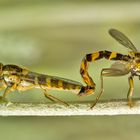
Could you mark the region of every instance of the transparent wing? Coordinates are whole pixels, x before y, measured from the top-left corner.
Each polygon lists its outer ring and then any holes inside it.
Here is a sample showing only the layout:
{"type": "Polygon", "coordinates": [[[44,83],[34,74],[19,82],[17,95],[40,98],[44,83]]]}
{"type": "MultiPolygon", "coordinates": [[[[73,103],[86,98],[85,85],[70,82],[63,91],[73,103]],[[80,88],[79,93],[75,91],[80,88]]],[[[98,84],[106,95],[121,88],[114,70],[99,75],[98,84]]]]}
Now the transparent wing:
{"type": "Polygon", "coordinates": [[[115,29],[110,29],[109,32],[110,35],[121,44],[126,47],[130,49],[135,52],[137,51],[137,50],[133,44],[128,38],[129,37],[127,37],[121,32],[115,29]]]}
{"type": "Polygon", "coordinates": [[[126,67],[126,63],[118,62],[116,62],[112,64],[111,67],[113,69],[119,70],[118,71],[118,74],[117,72],[116,70],[116,75],[117,77],[117,73],[119,77],[119,75],[124,75],[128,73],[129,73],[129,69],[126,67]]]}
{"type": "Polygon", "coordinates": [[[125,64],[124,64],[120,62],[114,62],[116,63],[112,64],[110,68],[104,68],[103,71],[102,76],[110,77],[113,76],[121,76],[125,75],[129,73],[129,69],[126,68],[125,64]]]}

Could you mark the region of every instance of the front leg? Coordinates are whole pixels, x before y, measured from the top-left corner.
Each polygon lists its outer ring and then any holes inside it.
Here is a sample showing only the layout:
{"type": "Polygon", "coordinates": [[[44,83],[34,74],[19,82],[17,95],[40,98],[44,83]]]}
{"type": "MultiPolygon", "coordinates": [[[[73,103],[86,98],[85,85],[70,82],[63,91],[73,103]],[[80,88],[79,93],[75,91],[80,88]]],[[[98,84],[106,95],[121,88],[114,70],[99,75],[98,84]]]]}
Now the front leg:
{"type": "MultiPolygon", "coordinates": [[[[0,91],[6,89],[7,87],[7,86],[4,81],[0,80],[1,86],[0,87],[0,91]]],[[[0,96],[0,102],[5,102],[8,101],[4,99],[3,96],[4,95],[0,96]]]]}
{"type": "Polygon", "coordinates": [[[12,92],[16,90],[17,90],[17,84],[16,83],[11,86],[7,86],[4,92],[3,97],[3,98],[7,98],[5,97],[10,94],[12,92]]]}
{"type": "MultiPolygon", "coordinates": [[[[4,98],[2,97],[4,96],[0,96],[0,103],[6,102],[8,101],[4,98]]],[[[0,89],[0,90],[4,90],[6,87],[5,86],[1,86],[0,89]]]]}
{"type": "Polygon", "coordinates": [[[5,92],[4,90],[3,98],[6,98],[7,95],[16,90],[17,90],[17,88],[20,82],[20,77],[16,75],[4,75],[4,83],[6,87],[5,92]]]}
{"type": "MultiPolygon", "coordinates": [[[[11,92],[16,90],[16,84],[12,85],[14,86],[7,86],[2,96],[0,96],[0,103],[4,104],[2,103],[6,104],[4,103],[8,104],[9,102],[6,98],[7,95],[11,93],[11,92]]],[[[4,86],[2,87],[0,88],[3,89],[6,87],[4,86]]]]}

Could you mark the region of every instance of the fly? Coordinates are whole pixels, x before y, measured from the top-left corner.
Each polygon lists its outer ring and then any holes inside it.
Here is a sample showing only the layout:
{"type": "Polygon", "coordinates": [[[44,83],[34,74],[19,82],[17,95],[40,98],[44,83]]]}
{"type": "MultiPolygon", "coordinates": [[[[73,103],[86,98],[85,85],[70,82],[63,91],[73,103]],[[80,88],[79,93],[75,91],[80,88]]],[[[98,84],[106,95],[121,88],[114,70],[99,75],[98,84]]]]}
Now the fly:
{"type": "Polygon", "coordinates": [[[3,98],[4,100],[7,96],[7,95],[14,91],[23,91],[35,88],[43,89],[45,97],[51,100],[51,101],[58,102],[62,103],[66,105],[70,105],[68,103],[64,101],[59,99],[48,93],[49,88],[50,89],[59,90],[64,90],[73,92],[77,94],[85,92],[84,93],[86,94],[87,91],[87,93],[92,91],[92,88],[87,86],[84,86],[79,82],[72,80],[64,78],[53,76],[41,74],[30,71],[27,69],[20,67],[19,66],[10,64],[11,65],[3,65],[4,64],[0,63],[0,81],[1,85],[0,86],[0,90],[3,90],[4,88],[3,98]]]}
{"type": "MultiPolygon", "coordinates": [[[[87,85],[87,86],[93,88],[91,89],[95,89],[95,83],[88,73],[88,68],[90,63],[100,59],[102,59],[104,58],[108,60],[117,61],[113,64],[112,64],[110,68],[103,68],[101,71],[101,89],[99,93],[96,98],[96,100],[92,106],[90,107],[93,108],[99,100],[104,91],[103,80],[104,77],[118,76],[122,76],[126,75],[130,73],[130,75],[128,78],[129,86],[128,95],[127,93],[128,104],[131,108],[133,105],[132,98],[134,91],[134,84],[133,80],[134,76],[137,76],[140,80],[140,53],[129,39],[121,32],[115,29],[110,29],[109,32],[110,35],[117,41],[122,45],[129,49],[130,50],[128,54],[129,55],[120,54],[122,53],[113,52],[105,50],[88,54],[83,58],[80,69],[80,72],[84,81],[87,85]]],[[[92,95],[94,92],[93,90],[92,95]]]]}

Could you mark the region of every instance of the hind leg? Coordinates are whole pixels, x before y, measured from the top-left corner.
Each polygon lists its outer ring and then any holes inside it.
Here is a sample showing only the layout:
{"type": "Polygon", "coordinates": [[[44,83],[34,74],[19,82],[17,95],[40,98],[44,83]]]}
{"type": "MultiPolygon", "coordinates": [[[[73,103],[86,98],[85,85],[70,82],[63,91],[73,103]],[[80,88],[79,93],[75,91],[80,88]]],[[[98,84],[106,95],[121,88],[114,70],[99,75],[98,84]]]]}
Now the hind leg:
{"type": "Polygon", "coordinates": [[[102,95],[104,91],[104,86],[103,77],[119,76],[121,76],[126,74],[126,73],[125,69],[124,71],[119,69],[111,68],[105,68],[103,69],[102,70],[100,75],[101,81],[101,88],[99,94],[97,96],[95,101],[91,107],[92,108],[96,105],[102,95]]]}
{"type": "Polygon", "coordinates": [[[133,107],[132,97],[134,90],[133,76],[131,76],[128,78],[129,86],[129,90],[127,96],[128,101],[128,105],[131,107],[129,108],[133,107]]]}
{"type": "Polygon", "coordinates": [[[45,92],[44,93],[45,97],[54,102],[58,102],[63,104],[67,106],[68,106],[70,105],[66,102],[57,98],[54,96],[47,93],[45,89],[45,92]]]}

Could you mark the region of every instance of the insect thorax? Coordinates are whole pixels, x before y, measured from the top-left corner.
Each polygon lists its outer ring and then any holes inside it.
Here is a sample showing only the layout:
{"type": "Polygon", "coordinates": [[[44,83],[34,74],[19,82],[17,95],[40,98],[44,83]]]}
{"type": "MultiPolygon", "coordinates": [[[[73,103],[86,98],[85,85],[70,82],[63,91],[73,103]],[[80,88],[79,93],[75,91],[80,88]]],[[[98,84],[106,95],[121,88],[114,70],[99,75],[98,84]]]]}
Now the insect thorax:
{"type": "Polygon", "coordinates": [[[131,70],[131,73],[135,75],[140,75],[140,52],[130,52],[129,55],[131,57],[130,61],[129,66],[131,70]]]}

